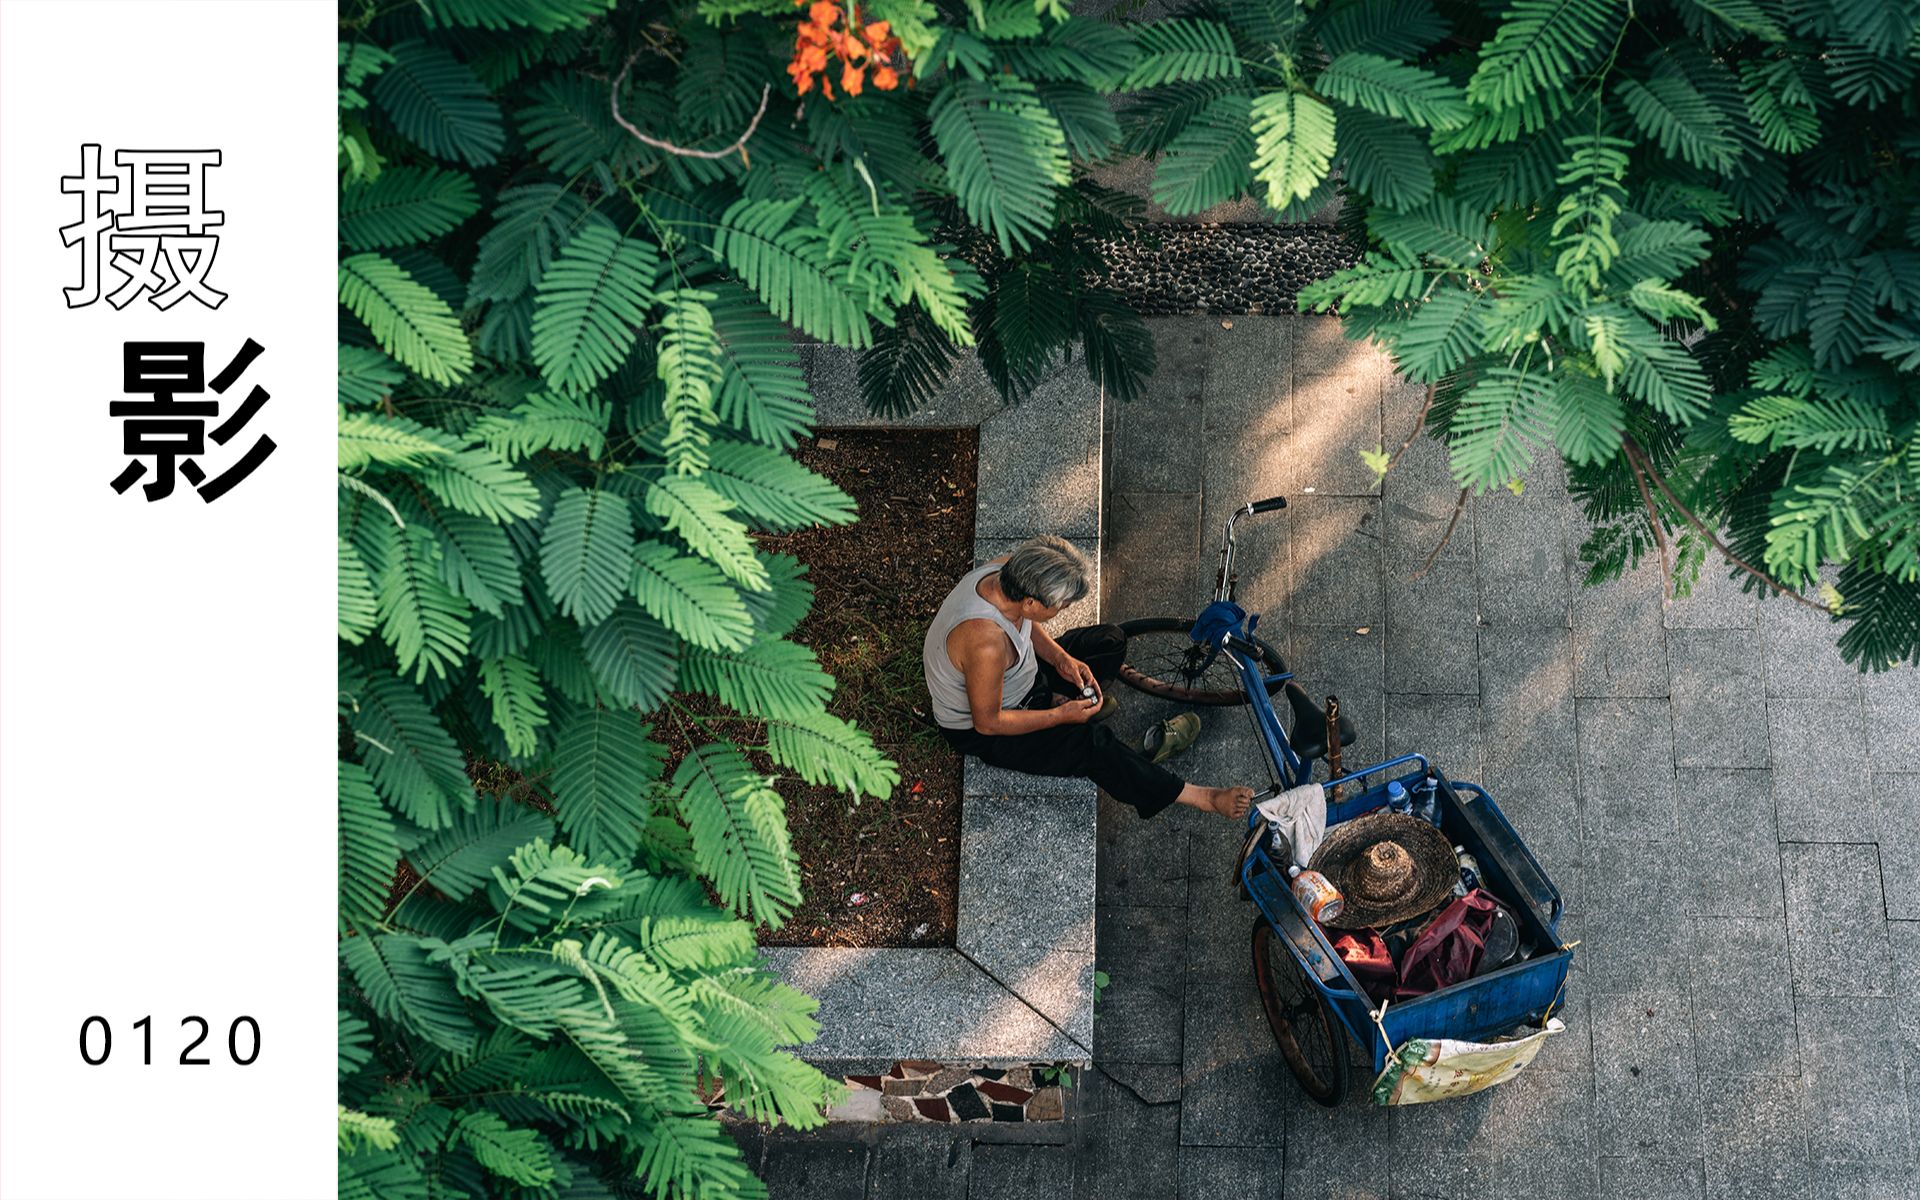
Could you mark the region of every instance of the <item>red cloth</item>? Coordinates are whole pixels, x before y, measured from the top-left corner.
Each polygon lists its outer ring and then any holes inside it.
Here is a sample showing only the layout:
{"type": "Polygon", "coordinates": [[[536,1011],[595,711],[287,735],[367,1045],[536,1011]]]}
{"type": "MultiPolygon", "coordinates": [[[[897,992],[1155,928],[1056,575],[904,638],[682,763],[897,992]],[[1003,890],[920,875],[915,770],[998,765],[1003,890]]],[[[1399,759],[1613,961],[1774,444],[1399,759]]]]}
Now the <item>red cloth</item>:
{"type": "Polygon", "coordinates": [[[1479,962],[1496,907],[1494,899],[1479,888],[1451,902],[1421,932],[1396,962],[1380,932],[1371,928],[1341,935],[1332,945],[1371,999],[1409,999],[1470,979],[1479,962]]]}
{"type": "Polygon", "coordinates": [[[1404,952],[1399,966],[1400,986],[1395,989],[1395,998],[1413,997],[1453,985],[1469,978],[1479,961],[1497,908],[1494,899],[1478,888],[1453,900],[1404,952]]]}

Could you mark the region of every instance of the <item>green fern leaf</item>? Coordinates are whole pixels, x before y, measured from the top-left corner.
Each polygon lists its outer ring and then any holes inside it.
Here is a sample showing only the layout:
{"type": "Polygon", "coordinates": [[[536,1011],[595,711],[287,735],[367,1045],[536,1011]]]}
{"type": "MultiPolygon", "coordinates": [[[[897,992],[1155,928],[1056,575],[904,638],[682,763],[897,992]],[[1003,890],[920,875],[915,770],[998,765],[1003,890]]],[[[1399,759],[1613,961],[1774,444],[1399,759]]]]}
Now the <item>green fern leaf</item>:
{"type": "Polygon", "coordinates": [[[541,450],[580,451],[595,459],[605,454],[606,432],[611,419],[611,408],[603,397],[590,393],[573,394],[536,392],[514,407],[510,415],[490,415],[475,423],[469,434],[485,443],[495,454],[510,461],[526,459],[541,450]]]}
{"type": "Polygon", "coordinates": [[[339,237],[353,250],[366,250],[408,245],[431,240],[457,227],[480,209],[473,178],[464,172],[430,167],[400,167],[384,171],[376,181],[342,189],[339,212],[339,237]]]}
{"type": "Polygon", "coordinates": [[[493,162],[505,140],[498,105],[472,71],[440,46],[415,39],[390,48],[393,62],[379,74],[373,85],[373,97],[388,114],[397,132],[436,157],[461,159],[471,165],[482,166],[493,162]]]}
{"type": "Polygon", "coordinates": [[[646,511],[662,520],[668,530],[684,538],[694,551],[718,566],[724,574],[749,591],[765,590],[769,585],[764,566],[758,560],[746,527],[728,514],[735,505],[702,482],[686,476],[666,476],[656,480],[645,496],[646,511]]]}
{"type": "Polygon", "coordinates": [[[1461,397],[1448,431],[1451,465],[1456,481],[1478,495],[1522,476],[1532,460],[1532,444],[1542,438],[1542,410],[1545,399],[1544,380],[1523,369],[1500,367],[1489,370],[1461,397]]]}
{"type": "Polygon", "coordinates": [[[555,1172],[549,1148],[543,1139],[532,1129],[512,1129],[494,1113],[468,1108],[455,1119],[460,1140],[489,1172],[525,1187],[539,1186],[553,1180],[555,1172]]]}
{"type": "Polygon", "coordinates": [[[633,528],[630,510],[623,500],[608,493],[569,488],[558,498],[541,537],[541,569],[548,591],[561,613],[574,618],[587,627],[607,618],[627,589],[633,545],[633,528]]]}
{"type": "Polygon", "coordinates": [[[1345,182],[1353,189],[1378,202],[1403,210],[1419,206],[1433,194],[1436,162],[1424,139],[1406,124],[1343,104],[1337,111],[1338,159],[1345,182]]]}
{"type": "Polygon", "coordinates": [[[1427,0],[1364,0],[1326,11],[1317,36],[1330,58],[1351,52],[1368,52],[1396,59],[1416,59],[1447,34],[1447,27],[1427,0]]]}
{"type": "Polygon", "coordinates": [[[449,24],[471,26],[494,30],[529,28],[542,32],[584,28],[611,10],[613,0],[431,0],[432,12],[436,18],[449,24]]]}
{"type": "Polygon", "coordinates": [[[1668,154],[1701,169],[1718,173],[1729,170],[1739,153],[1722,117],[1686,78],[1677,72],[1657,73],[1645,81],[1625,79],[1618,84],[1618,95],[1639,128],[1668,154]]]}
{"type": "Polygon", "coordinates": [[[1336,146],[1334,112],[1322,102],[1303,93],[1272,92],[1255,98],[1251,108],[1255,146],[1252,168],[1256,178],[1267,185],[1269,206],[1281,209],[1293,200],[1307,197],[1326,175],[1336,146]]]}
{"type": "Polygon", "coordinates": [[[1537,94],[1568,90],[1575,78],[1601,58],[1625,9],[1614,0],[1515,0],[1489,43],[1482,48],[1480,62],[1467,86],[1468,100],[1496,110],[1518,106],[1537,94]]]}
{"type": "Polygon", "coordinates": [[[667,751],[649,739],[651,729],[635,713],[589,709],[572,717],[559,729],[553,753],[555,790],[560,824],[569,839],[591,858],[625,862],[631,858],[638,841],[638,831],[651,814],[650,790],[663,772],[667,751]]]}
{"type": "Polygon", "coordinates": [[[539,747],[538,729],[548,723],[537,674],[531,664],[516,656],[480,660],[479,669],[480,684],[483,695],[492,702],[493,720],[505,739],[509,752],[516,758],[531,757],[539,747]]]}
{"type": "Polygon", "coordinates": [[[754,636],[753,620],[741,596],[711,562],[677,553],[670,545],[656,541],[644,541],[634,550],[631,591],[640,606],[693,645],[714,650],[740,650],[751,643],[754,636]]]}
{"type": "Polygon", "coordinates": [[[945,385],[959,354],[955,345],[938,330],[923,310],[911,308],[901,311],[893,327],[877,332],[872,347],[860,355],[857,370],[862,396],[869,411],[881,416],[904,417],[931,402],[945,385]]]}
{"type": "Polygon", "coordinates": [[[1479,320],[1483,292],[1455,287],[1438,288],[1427,301],[1415,307],[1410,318],[1391,326],[1394,351],[1400,371],[1415,382],[1436,383],[1462,366],[1480,351],[1479,320]]]}
{"type": "Polygon", "coordinates": [[[708,285],[716,298],[709,306],[721,355],[722,377],[714,408],[720,418],[757,441],[783,450],[791,448],[812,429],[813,408],[790,331],[739,285],[729,282],[708,285]]]}
{"type": "Polygon", "coordinates": [[[387,353],[410,370],[435,383],[452,384],[465,377],[472,367],[472,349],[450,306],[394,262],[378,254],[366,253],[343,259],[339,266],[340,302],[362,321],[387,353]]]}
{"type": "Polygon", "coordinates": [[[465,599],[453,593],[439,577],[439,543],[429,530],[388,530],[381,554],[384,565],[376,599],[382,637],[394,651],[400,673],[412,672],[417,684],[430,674],[443,679],[463,664],[469,647],[471,606],[465,599]]]}
{"type": "Polygon", "coordinates": [[[862,348],[871,342],[864,299],[829,265],[832,256],[819,229],[792,225],[804,202],[797,198],[785,202],[742,199],[727,208],[714,235],[713,250],[766,304],[776,318],[793,323],[810,336],[835,344],[862,348]]]}
{"type": "Polygon", "coordinates": [[[384,416],[369,412],[353,412],[341,416],[338,425],[338,466],[343,471],[357,471],[371,465],[411,467],[456,454],[462,447],[460,440],[406,418],[384,416]]]}
{"type": "Polygon", "coordinates": [[[857,797],[865,795],[883,799],[890,795],[899,782],[897,767],[876,749],[869,735],[851,724],[829,713],[817,713],[801,718],[782,718],[768,720],[768,752],[775,761],[792,769],[806,782],[817,785],[828,784],[857,797]]]}
{"type": "Polygon", "coordinates": [[[371,776],[358,764],[340,761],[337,782],[339,837],[338,872],[340,898],[339,915],[343,928],[362,927],[376,922],[384,915],[400,852],[391,818],[381,804],[371,776]]]}
{"type": "Polygon", "coordinates": [[[790,642],[775,640],[761,642],[742,652],[716,652],[690,648],[681,662],[680,687],[711,694],[741,713],[766,718],[801,719],[823,710],[831,696],[835,681],[821,669],[811,649],[790,642]]]}
{"type": "Polygon", "coordinates": [[[1165,144],[1155,167],[1152,188],[1154,201],[1175,217],[1195,214],[1244,194],[1254,181],[1253,162],[1256,144],[1251,126],[1252,100],[1238,92],[1216,97],[1165,144]]]}
{"type": "Polygon", "coordinates": [[[1484,260],[1493,241],[1493,228],[1482,212],[1453,198],[1441,196],[1408,211],[1377,207],[1367,216],[1368,229],[1380,240],[1403,257],[1420,256],[1441,264],[1463,268],[1476,267],[1484,260]]]}
{"type": "Polygon", "coordinates": [[[720,442],[712,448],[708,469],[701,479],[718,494],[737,505],[740,513],[762,528],[775,531],[788,531],[816,525],[844,525],[854,520],[857,514],[853,499],[829,481],[779,451],[743,442],[720,442]]]}
{"type": "Polygon", "coordinates": [[[524,295],[545,274],[563,246],[586,224],[602,226],[610,233],[615,232],[603,214],[589,211],[580,196],[557,184],[535,184],[500,190],[494,214],[495,224],[481,238],[468,292],[470,301],[513,301],[524,295]]]}
{"type": "Polygon", "coordinates": [[[462,901],[491,880],[493,869],[507,862],[515,849],[537,839],[551,839],[553,820],[541,812],[502,802],[481,802],[472,812],[458,814],[444,828],[406,851],[406,859],[419,879],[450,900],[462,901]]]}
{"type": "Polygon", "coordinates": [[[442,1049],[457,1053],[468,1051],[477,1043],[481,1032],[465,1008],[448,971],[429,962],[427,948],[419,939],[394,935],[362,935],[341,940],[340,957],[374,1013],[442,1049]]]}
{"type": "Polygon", "coordinates": [[[672,692],[678,669],[678,641],[664,625],[642,612],[631,598],[623,598],[608,618],[583,631],[582,645],[589,667],[601,685],[626,706],[646,711],[659,707],[672,692]]]}
{"type": "Polygon", "coordinates": [[[374,348],[338,346],[339,403],[350,406],[369,406],[379,404],[388,399],[405,378],[404,372],[386,355],[374,348]]]}
{"type": "Polygon", "coordinates": [[[811,607],[814,594],[813,585],[805,578],[806,566],[789,554],[762,555],[771,586],[767,591],[737,593],[751,615],[760,639],[784,637],[804,619],[811,607]]]}
{"type": "Polygon", "coordinates": [[[741,915],[778,928],[801,899],[799,865],[788,834],[784,802],[735,747],[717,744],[704,746],[686,756],[672,779],[681,815],[691,832],[696,859],[722,902],[741,915]]]}
{"type": "Polygon", "coordinates": [[[349,674],[342,678],[343,693],[350,705],[350,721],[363,762],[385,801],[417,825],[433,830],[450,824],[455,811],[472,809],[475,800],[462,756],[415,688],[393,675],[360,676],[349,674]]]}
{"type": "Polygon", "coordinates": [[[670,468],[682,475],[704,472],[711,429],[717,421],[713,398],[721,379],[720,349],[708,304],[716,298],[714,293],[689,288],[660,293],[659,299],[665,310],[657,349],[656,372],[664,385],[663,410],[666,421],[661,443],[670,468]]]}
{"type": "Polygon", "coordinates": [[[1552,404],[1553,413],[1552,432],[1555,445],[1570,462],[1581,465],[1601,464],[1610,461],[1618,451],[1626,417],[1617,396],[1597,379],[1578,370],[1562,369],[1554,373],[1552,404]]]}
{"type": "Polygon", "coordinates": [[[993,235],[1004,255],[1027,249],[1044,238],[1052,223],[1055,189],[1071,182],[1064,131],[1037,98],[1030,82],[998,74],[987,79],[951,78],[927,110],[931,131],[946,166],[955,196],[970,220],[993,235]]]}
{"type": "Polygon", "coordinates": [[[342,1010],[338,1014],[338,1034],[337,1038],[338,1078],[343,1080],[356,1073],[372,1059],[370,1026],[359,1017],[342,1010]]]}
{"type": "Polygon", "coordinates": [[[1458,89],[1438,74],[1374,54],[1351,52],[1336,56],[1317,77],[1314,88],[1323,96],[1365,109],[1378,116],[1396,119],[1429,129],[1444,131],[1465,126],[1472,111],[1458,89]]]}
{"type": "Polygon", "coordinates": [[[642,146],[614,121],[609,102],[610,84],[580,75],[563,75],[537,83],[528,93],[532,102],[515,114],[523,141],[556,176],[571,177],[587,173],[597,166],[622,171],[632,168],[643,152],[642,146]]]}
{"type": "Polygon", "coordinates": [[[1140,57],[1122,83],[1122,90],[1131,91],[1178,82],[1191,82],[1240,77],[1243,69],[1230,31],[1225,25],[1200,19],[1178,18],[1133,26],[1140,57]]]}
{"type": "Polygon", "coordinates": [[[533,356],[550,388],[561,391],[586,391],[614,372],[631,352],[653,299],[652,290],[659,263],[655,249],[647,244],[623,238],[605,226],[588,225],[571,238],[537,284],[532,331],[533,356]]]}
{"type": "Polygon", "coordinates": [[[337,613],[338,637],[357,646],[376,628],[378,619],[377,603],[371,577],[361,556],[345,538],[338,538],[337,613]]]}

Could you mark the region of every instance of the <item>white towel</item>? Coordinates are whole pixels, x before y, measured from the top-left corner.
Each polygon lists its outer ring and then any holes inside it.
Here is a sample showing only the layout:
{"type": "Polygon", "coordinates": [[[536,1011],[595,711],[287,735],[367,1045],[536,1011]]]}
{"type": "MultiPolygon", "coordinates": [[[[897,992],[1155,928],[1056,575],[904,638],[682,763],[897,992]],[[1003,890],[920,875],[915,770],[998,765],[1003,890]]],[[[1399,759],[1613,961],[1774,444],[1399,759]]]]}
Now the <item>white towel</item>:
{"type": "Polygon", "coordinates": [[[1326,827],[1326,806],[1323,786],[1318,783],[1308,783],[1289,790],[1258,805],[1258,810],[1271,826],[1288,838],[1293,850],[1294,862],[1304,869],[1324,836],[1326,827]]]}

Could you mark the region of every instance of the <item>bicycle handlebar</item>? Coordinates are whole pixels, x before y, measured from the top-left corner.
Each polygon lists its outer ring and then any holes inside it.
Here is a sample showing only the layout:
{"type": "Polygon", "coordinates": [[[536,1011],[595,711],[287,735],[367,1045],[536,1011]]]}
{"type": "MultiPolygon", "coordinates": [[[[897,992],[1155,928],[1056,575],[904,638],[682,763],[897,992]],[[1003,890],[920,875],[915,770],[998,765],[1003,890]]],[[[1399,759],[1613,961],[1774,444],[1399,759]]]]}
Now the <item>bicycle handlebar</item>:
{"type": "Polygon", "coordinates": [[[1253,514],[1258,514],[1278,510],[1287,507],[1286,497],[1277,495],[1270,498],[1250,503],[1247,507],[1246,511],[1253,514]]]}

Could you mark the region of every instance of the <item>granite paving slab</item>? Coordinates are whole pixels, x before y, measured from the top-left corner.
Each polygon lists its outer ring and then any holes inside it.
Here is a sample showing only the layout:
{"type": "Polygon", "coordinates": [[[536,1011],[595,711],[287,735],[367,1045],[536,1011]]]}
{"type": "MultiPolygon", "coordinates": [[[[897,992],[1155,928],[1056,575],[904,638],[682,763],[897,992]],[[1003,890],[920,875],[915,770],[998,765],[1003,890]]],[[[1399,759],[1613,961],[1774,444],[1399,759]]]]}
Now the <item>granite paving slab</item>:
{"type": "Polygon", "coordinates": [[[1102,793],[1099,800],[1096,870],[1096,902],[1101,905],[1138,906],[1171,906],[1184,913],[1187,899],[1186,831],[1174,828],[1167,813],[1151,821],[1141,821],[1136,810],[1102,793]]]}
{"type": "MultiPolygon", "coordinates": [[[[1585,568],[1569,557],[1572,600],[1574,683],[1576,694],[1582,697],[1667,697],[1671,690],[1665,647],[1660,574],[1652,563],[1599,587],[1584,586],[1585,568]]],[[[1578,542],[1581,517],[1570,516],[1569,544],[1578,542]]]]}
{"type": "Polygon", "coordinates": [[[1700,915],[1777,917],[1783,913],[1783,893],[1773,807],[1774,800],[1771,772],[1764,770],[1686,769],[1677,772],[1675,789],[1682,843],[1686,850],[1690,911],[1700,915]]]}
{"type": "Polygon", "coordinates": [[[1767,705],[1770,760],[1773,768],[1775,803],[1779,832],[1783,841],[1814,842],[1843,842],[1860,840],[1870,826],[1868,798],[1871,794],[1864,721],[1857,696],[1830,698],[1768,698],[1767,705]]]}
{"type": "Polygon", "coordinates": [[[1107,405],[1115,420],[1115,433],[1111,441],[1110,481],[1114,491],[1180,492],[1198,490],[1203,450],[1202,420],[1209,329],[1218,326],[1216,318],[1196,317],[1156,322],[1153,326],[1157,365],[1137,400],[1107,405]]]}
{"type": "MultiPolygon", "coordinates": [[[[1391,1109],[1375,1106],[1354,1092],[1344,1104],[1332,1110],[1314,1103],[1297,1093],[1285,1108],[1284,1193],[1289,1196],[1321,1197],[1325,1200],[1385,1200],[1391,1192],[1391,1160],[1379,1152],[1392,1143],[1391,1109]]],[[[1354,1077],[1364,1078],[1366,1068],[1354,1077]]]]}
{"type": "Polygon", "coordinates": [[[1549,502],[1555,489],[1565,492],[1556,460],[1538,462],[1529,474],[1527,491],[1518,497],[1504,490],[1473,499],[1476,564],[1479,587],[1479,611],[1483,620],[1495,626],[1570,626],[1571,591],[1564,564],[1566,555],[1565,504],[1549,502]]]}
{"type": "Polygon", "coordinates": [[[1888,1165],[1873,1163],[1816,1163],[1813,1168],[1811,1189],[1807,1194],[1826,1200],[1909,1200],[1920,1195],[1920,1169],[1910,1165],[1888,1165]]]}
{"type": "Polygon", "coordinates": [[[1071,1195],[1076,1161],[1074,1148],[1067,1146],[1043,1146],[975,1144],[971,1157],[970,1200],[1021,1200],[1028,1197],[1058,1197],[1071,1195]]]}
{"type": "Polygon", "coordinates": [[[1754,1197],[1814,1196],[1807,1133],[1802,1112],[1799,1080],[1792,1078],[1715,1079],[1713,1065],[1703,1062],[1703,1122],[1715,1135],[1708,1144],[1705,1162],[1708,1200],[1750,1200],[1754,1197]]]}
{"type": "Polygon", "coordinates": [[[893,1128],[876,1146],[868,1176],[868,1200],[891,1200],[905,1196],[935,1200],[968,1200],[973,1143],[963,1130],[929,1126],[906,1125],[893,1128]]]}
{"type": "Polygon", "coordinates": [[[1596,1194],[1597,1200],[1704,1200],[1704,1173],[1702,1160],[1672,1160],[1652,1162],[1637,1158],[1607,1157],[1598,1160],[1600,1184],[1596,1194]]]}
{"type": "Polygon", "coordinates": [[[1586,855],[1582,833],[1579,792],[1575,766],[1568,762],[1515,762],[1489,766],[1477,781],[1483,784],[1560,893],[1567,913],[1577,914],[1585,910],[1586,855]]]}
{"type": "Polygon", "coordinates": [[[1825,613],[1813,611],[1778,596],[1760,604],[1758,622],[1764,653],[1768,695],[1790,697],[1856,697],[1861,694],[1862,680],[1858,669],[1846,663],[1836,646],[1839,629],[1825,613]]]}
{"type": "Polygon", "coordinates": [[[1902,772],[1920,769],[1920,669],[1910,664],[1865,680],[1866,714],[1869,760],[1876,771],[1902,772]]]}
{"type": "Polygon", "coordinates": [[[1278,1149],[1284,1145],[1284,1123],[1277,1115],[1298,1088],[1285,1066],[1266,1021],[1244,952],[1239,976],[1188,981],[1185,1011],[1180,1139],[1183,1146],[1254,1146],[1278,1149]]]}
{"type": "MultiPolygon", "coordinates": [[[[1898,920],[1920,919],[1920,773],[1878,774],[1872,775],[1871,792],[1874,799],[1878,845],[1887,917],[1898,920]]],[[[1920,760],[1908,762],[1910,767],[1920,768],[1920,760]]]]}
{"type": "Polygon", "coordinates": [[[1232,1147],[1184,1146],[1179,1151],[1179,1195],[1195,1197],[1234,1197],[1249,1200],[1282,1200],[1286,1175],[1283,1152],[1275,1149],[1232,1147]]]}
{"type": "Polygon", "coordinates": [[[1378,625],[1385,619],[1383,572],[1380,557],[1380,501],[1371,498],[1312,495],[1295,498],[1287,511],[1292,559],[1289,604],[1296,622],[1317,625],[1378,625]]]}
{"type": "Polygon", "coordinates": [[[1700,1091],[1691,1034],[1691,1017],[1687,996],[1666,989],[1650,993],[1614,993],[1597,990],[1591,1004],[1594,1044],[1606,1050],[1594,1056],[1594,1098],[1593,1151],[1599,1156],[1695,1162],[1703,1157],[1700,1091]]]}
{"type": "Polygon", "coordinates": [[[1794,991],[1801,997],[1885,997],[1891,995],[1890,955],[1886,930],[1886,913],[1878,850],[1873,844],[1821,844],[1783,844],[1781,854],[1794,991]]]}
{"type": "Polygon", "coordinates": [[[1478,782],[1484,778],[1480,742],[1481,713],[1477,694],[1471,696],[1402,694],[1390,691],[1386,698],[1385,756],[1390,759],[1413,753],[1423,753],[1434,766],[1450,778],[1478,782]]]}
{"type": "Polygon", "coordinates": [[[1795,1020],[1786,929],[1781,918],[1697,917],[1692,922],[1691,986],[1695,1051],[1702,1072],[1715,1076],[1766,1075],[1795,1078],[1801,1074],[1796,1041],[1782,1036],[1795,1020]],[[1755,1044],[1775,1044],[1779,1052],[1759,1057],[1753,1054],[1755,1044]]]}
{"type": "Polygon", "coordinates": [[[1891,921],[1888,925],[1895,1003],[1903,1062],[1905,1066],[1910,1107],[1915,1098],[1920,1096],[1920,921],[1891,921]]]}
{"type": "Polygon", "coordinates": [[[1743,591],[1743,583],[1755,582],[1744,572],[1711,559],[1702,567],[1689,595],[1675,599],[1665,613],[1668,629],[1756,629],[1761,600],[1758,591],[1743,591]]]}
{"type": "Polygon", "coordinates": [[[1689,983],[1688,968],[1693,932],[1686,910],[1685,855],[1672,843],[1600,841],[1587,845],[1591,867],[1586,883],[1582,947],[1587,980],[1597,991],[1657,993],[1685,998],[1689,983]]]}
{"type": "MultiPolygon", "coordinates": [[[[1083,1073],[1080,1102],[1082,1143],[1073,1195],[1079,1200],[1162,1200],[1176,1194],[1178,1185],[1178,1154],[1182,1106],[1174,1103],[1149,1104],[1094,1070],[1083,1073]]],[[[1174,1066],[1137,1064],[1133,1073],[1147,1081],[1149,1092],[1178,1091],[1179,1070],[1174,1066]]]]}
{"type": "Polygon", "coordinates": [[[1673,750],[1677,767],[1746,767],[1768,761],[1765,683],[1759,656],[1753,653],[1752,634],[1736,630],[1671,630],[1666,637],[1672,678],[1673,750]]]}
{"type": "Polygon", "coordinates": [[[872,1153],[867,1146],[850,1143],[789,1142],[776,1138],[768,1140],[764,1162],[760,1165],[760,1174],[774,1200],[863,1200],[867,1193],[867,1172],[872,1153]]]}
{"type": "Polygon", "coordinates": [[[1803,995],[1796,998],[1796,1029],[1806,1086],[1800,1091],[1811,1153],[1815,1163],[1868,1163],[1884,1167],[1910,1168],[1914,1161],[1914,1144],[1900,1062],[1900,1031],[1892,999],[1881,997],[1814,997],[1803,995]]]}
{"type": "Polygon", "coordinates": [[[1573,679],[1568,630],[1556,627],[1485,629],[1479,639],[1479,673],[1483,706],[1484,757],[1488,763],[1568,760],[1575,756],[1573,679]]]}
{"type": "Polygon", "coordinates": [[[1335,626],[1302,624],[1297,620],[1290,630],[1289,649],[1284,652],[1299,684],[1316,704],[1323,704],[1330,693],[1339,697],[1343,711],[1355,722],[1355,741],[1343,750],[1343,766],[1349,771],[1383,759],[1386,744],[1384,670],[1385,640],[1376,626],[1335,626]],[[1357,629],[1366,628],[1370,631],[1362,635],[1357,629]]]}
{"type": "MultiPolygon", "coordinates": [[[[1106,590],[1101,607],[1107,621],[1115,623],[1143,617],[1193,617],[1209,595],[1214,568],[1211,550],[1203,552],[1199,492],[1115,492],[1110,496],[1106,509],[1108,528],[1102,567],[1106,590]]],[[[1255,571],[1249,578],[1249,594],[1272,595],[1276,601],[1284,599],[1284,591],[1267,592],[1255,571]]]]}
{"type": "Polygon", "coordinates": [[[1186,908],[1141,907],[1110,907],[1099,909],[1097,966],[1110,980],[1094,1007],[1094,1061],[1179,1064],[1181,1055],[1186,966],[1186,908]]]}
{"type": "Polygon", "coordinates": [[[1477,594],[1471,563],[1462,559],[1440,559],[1424,570],[1418,561],[1387,555],[1384,565],[1386,669],[1387,688],[1393,692],[1479,696],[1477,594]]]}
{"type": "Polygon", "coordinates": [[[1346,359],[1332,371],[1295,376],[1292,387],[1293,433],[1280,449],[1296,462],[1297,487],[1303,495],[1355,497],[1380,495],[1381,479],[1360,455],[1382,449],[1381,394],[1387,375],[1370,361],[1346,359]]]}
{"type": "Polygon", "coordinates": [[[1065,370],[1035,389],[1021,404],[994,413],[980,424],[976,536],[1019,538],[1046,531],[1071,538],[1097,538],[1100,529],[1101,411],[1098,390],[1081,369],[1065,370]]]}

